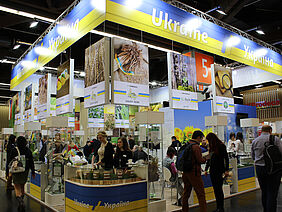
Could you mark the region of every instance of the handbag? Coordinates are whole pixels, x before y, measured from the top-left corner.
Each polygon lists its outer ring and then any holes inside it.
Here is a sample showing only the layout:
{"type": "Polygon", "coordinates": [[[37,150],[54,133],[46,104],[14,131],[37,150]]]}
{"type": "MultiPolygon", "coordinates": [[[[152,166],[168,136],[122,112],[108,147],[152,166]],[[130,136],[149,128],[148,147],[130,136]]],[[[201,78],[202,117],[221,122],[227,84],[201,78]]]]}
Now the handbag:
{"type": "Polygon", "coordinates": [[[20,152],[18,148],[19,147],[15,147],[18,153],[18,156],[17,156],[10,162],[9,167],[10,167],[9,172],[13,174],[17,173],[21,173],[25,172],[25,156],[24,154],[21,158],[20,152]]]}

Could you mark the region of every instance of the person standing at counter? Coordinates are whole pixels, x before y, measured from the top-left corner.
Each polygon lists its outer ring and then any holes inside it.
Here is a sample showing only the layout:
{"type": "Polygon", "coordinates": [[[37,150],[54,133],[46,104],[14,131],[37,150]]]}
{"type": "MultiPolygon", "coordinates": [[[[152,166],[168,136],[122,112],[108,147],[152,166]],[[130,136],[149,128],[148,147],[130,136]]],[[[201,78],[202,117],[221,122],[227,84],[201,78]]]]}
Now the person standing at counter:
{"type": "Polygon", "coordinates": [[[133,158],[133,154],[131,150],[129,149],[128,144],[128,143],[125,137],[122,137],[118,139],[117,143],[117,147],[116,152],[114,156],[114,167],[116,168],[120,168],[124,169],[128,168],[128,160],[133,158]]]}
{"type": "Polygon", "coordinates": [[[135,141],[132,135],[129,135],[128,138],[128,142],[130,150],[134,150],[133,149],[135,145],[135,141]]]}
{"type": "Polygon", "coordinates": [[[204,137],[204,135],[201,131],[197,130],[193,132],[192,139],[190,139],[189,143],[192,144],[192,167],[184,167],[182,178],[184,183],[184,190],[182,198],[182,212],[187,212],[189,211],[189,207],[188,200],[191,194],[192,188],[193,187],[196,193],[197,197],[199,201],[200,212],[207,212],[207,207],[205,195],[204,184],[201,175],[201,164],[204,164],[206,161],[206,159],[202,157],[202,152],[200,146],[199,146],[202,141],[204,137]]]}
{"type": "MultiPolygon", "coordinates": [[[[98,150],[97,161],[96,165],[99,165],[106,170],[111,170],[113,167],[113,161],[114,149],[111,143],[107,141],[107,135],[104,131],[100,131],[99,133],[98,131],[98,140],[100,141],[101,145],[98,150]]],[[[95,156],[93,156],[92,160],[92,164],[94,164],[95,158],[95,156]]]]}
{"type": "Polygon", "coordinates": [[[235,149],[237,157],[237,163],[240,164],[241,162],[240,158],[245,155],[244,148],[244,143],[243,136],[242,132],[237,132],[236,137],[236,141],[234,142],[235,144],[235,149]]]}
{"type": "Polygon", "coordinates": [[[210,176],[216,200],[217,208],[214,212],[224,212],[224,195],[222,187],[223,185],[223,173],[226,178],[229,174],[229,158],[227,152],[226,147],[222,141],[213,133],[209,133],[206,137],[209,143],[209,147],[210,159],[207,161],[205,169],[205,174],[207,177],[207,172],[210,168],[210,176]]]}
{"type": "Polygon", "coordinates": [[[45,136],[43,136],[42,145],[42,147],[39,154],[39,160],[43,162],[45,162],[45,156],[47,152],[47,142],[48,138],[45,134],[45,136]]]}
{"type": "Polygon", "coordinates": [[[232,144],[235,144],[236,138],[235,137],[235,133],[233,132],[231,132],[229,136],[229,140],[227,146],[227,150],[228,152],[232,152],[233,151],[232,144]]]}
{"type": "Polygon", "coordinates": [[[24,188],[28,178],[29,170],[31,170],[32,176],[34,179],[35,177],[35,171],[33,158],[31,150],[27,147],[26,148],[27,143],[26,139],[22,136],[19,136],[16,141],[17,147],[13,149],[11,155],[9,163],[13,160],[12,159],[20,155],[22,161],[24,161],[23,163],[23,167],[25,167],[25,171],[23,172],[17,173],[13,173],[12,175],[15,191],[16,197],[19,203],[19,209],[24,209],[24,188]]]}
{"type": "Polygon", "coordinates": [[[13,135],[10,135],[8,140],[7,147],[6,152],[7,150],[6,166],[6,177],[7,181],[6,188],[7,190],[11,190],[13,189],[12,182],[12,176],[9,172],[9,165],[8,167],[9,163],[7,162],[11,160],[11,154],[16,145],[16,136],[12,134],[13,135]]]}
{"type": "MultiPolygon", "coordinates": [[[[268,125],[262,126],[262,132],[260,136],[255,139],[252,143],[251,151],[252,157],[255,163],[256,172],[261,191],[262,192],[261,197],[264,212],[277,212],[277,200],[279,189],[281,183],[281,179],[282,173],[281,171],[274,174],[269,175],[267,172],[264,156],[265,144],[270,141],[270,136],[272,132],[272,127],[268,125]]],[[[282,143],[278,137],[274,137],[274,143],[279,149],[282,155],[282,143]]]]}

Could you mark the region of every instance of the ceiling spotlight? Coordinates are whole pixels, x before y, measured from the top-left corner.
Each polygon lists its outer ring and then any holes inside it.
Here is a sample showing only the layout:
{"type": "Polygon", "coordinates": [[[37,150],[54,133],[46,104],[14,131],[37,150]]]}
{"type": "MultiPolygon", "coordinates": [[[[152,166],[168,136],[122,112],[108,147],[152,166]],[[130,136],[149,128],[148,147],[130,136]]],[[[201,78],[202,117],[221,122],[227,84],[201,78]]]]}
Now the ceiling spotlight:
{"type": "Polygon", "coordinates": [[[257,33],[262,35],[266,34],[261,30],[256,30],[257,33]]]}
{"type": "Polygon", "coordinates": [[[227,15],[223,10],[219,9],[215,11],[217,11],[217,12],[223,15],[227,15]]]}
{"type": "Polygon", "coordinates": [[[19,48],[21,45],[19,44],[15,44],[17,45],[14,45],[13,49],[15,50],[19,48]]]}
{"type": "Polygon", "coordinates": [[[40,67],[39,69],[40,71],[44,71],[46,69],[44,67],[40,67]]]}
{"type": "Polygon", "coordinates": [[[30,28],[33,28],[37,26],[38,25],[38,21],[34,21],[30,24],[30,28]]]}
{"type": "Polygon", "coordinates": [[[83,77],[85,77],[86,73],[84,72],[80,72],[80,76],[83,77]]]}

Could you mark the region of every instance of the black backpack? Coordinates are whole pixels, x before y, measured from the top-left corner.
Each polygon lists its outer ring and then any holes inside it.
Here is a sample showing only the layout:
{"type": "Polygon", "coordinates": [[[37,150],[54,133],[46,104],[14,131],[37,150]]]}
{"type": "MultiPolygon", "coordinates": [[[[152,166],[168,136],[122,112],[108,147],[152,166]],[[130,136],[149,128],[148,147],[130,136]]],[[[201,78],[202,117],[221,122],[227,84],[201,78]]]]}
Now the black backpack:
{"type": "Polygon", "coordinates": [[[192,160],[193,153],[192,146],[196,144],[194,143],[188,143],[184,145],[183,145],[178,152],[178,158],[177,156],[176,166],[177,170],[182,171],[188,172],[192,170],[193,167],[192,160]]]}
{"type": "Polygon", "coordinates": [[[264,144],[265,145],[264,154],[264,159],[267,171],[268,174],[271,175],[276,173],[282,171],[282,155],[277,145],[274,144],[275,136],[271,135],[270,134],[269,141],[264,144]]]}

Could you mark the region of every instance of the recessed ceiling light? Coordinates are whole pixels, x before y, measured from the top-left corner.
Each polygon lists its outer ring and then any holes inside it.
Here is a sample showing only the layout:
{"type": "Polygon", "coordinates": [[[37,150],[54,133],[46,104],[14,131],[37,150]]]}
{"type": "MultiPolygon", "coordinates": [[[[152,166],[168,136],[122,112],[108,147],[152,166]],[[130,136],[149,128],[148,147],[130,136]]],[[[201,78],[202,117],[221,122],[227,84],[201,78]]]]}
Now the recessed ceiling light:
{"type": "Polygon", "coordinates": [[[222,10],[219,9],[215,11],[217,11],[217,12],[223,15],[228,15],[222,10]]]}
{"type": "Polygon", "coordinates": [[[21,45],[19,44],[15,44],[17,45],[14,45],[13,49],[15,50],[19,48],[21,45]]]}
{"type": "Polygon", "coordinates": [[[30,28],[33,28],[37,26],[38,25],[38,21],[34,21],[30,24],[30,28]]]}
{"type": "Polygon", "coordinates": [[[266,34],[261,30],[256,30],[257,33],[262,35],[266,34]]]}

